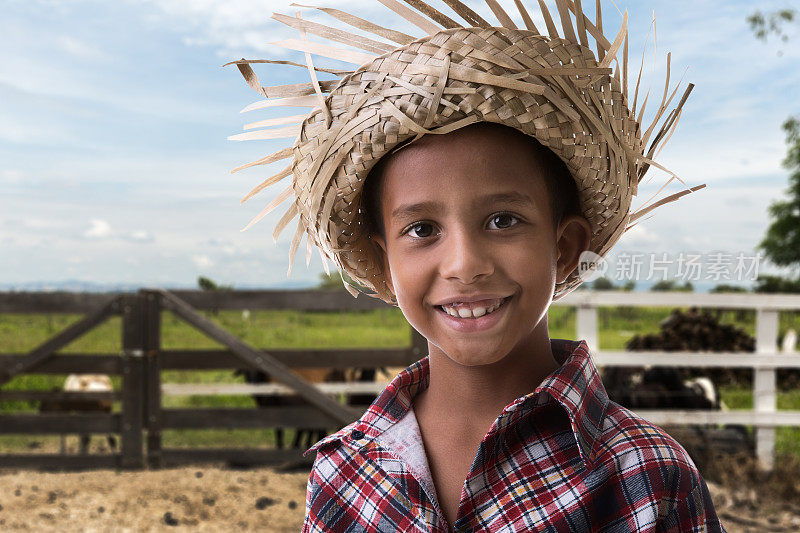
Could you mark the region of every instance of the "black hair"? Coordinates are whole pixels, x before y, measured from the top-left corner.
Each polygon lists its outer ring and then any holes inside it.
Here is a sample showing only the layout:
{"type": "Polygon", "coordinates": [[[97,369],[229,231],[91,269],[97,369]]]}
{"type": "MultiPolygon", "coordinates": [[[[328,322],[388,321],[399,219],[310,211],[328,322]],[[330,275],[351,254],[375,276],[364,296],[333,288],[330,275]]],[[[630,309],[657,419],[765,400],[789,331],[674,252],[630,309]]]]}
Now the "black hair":
{"type": "MultiPolygon", "coordinates": [[[[543,145],[536,139],[508,126],[495,123],[477,123],[491,127],[501,127],[512,131],[519,135],[524,135],[531,145],[531,149],[541,168],[545,169],[544,176],[545,183],[549,196],[553,227],[556,228],[568,216],[582,214],[577,186],[573,177],[566,165],[553,151],[543,145]]],[[[367,231],[371,234],[385,237],[385,229],[382,216],[381,201],[385,163],[392,154],[388,154],[380,159],[374,167],[369,172],[362,189],[362,212],[367,231]]]]}

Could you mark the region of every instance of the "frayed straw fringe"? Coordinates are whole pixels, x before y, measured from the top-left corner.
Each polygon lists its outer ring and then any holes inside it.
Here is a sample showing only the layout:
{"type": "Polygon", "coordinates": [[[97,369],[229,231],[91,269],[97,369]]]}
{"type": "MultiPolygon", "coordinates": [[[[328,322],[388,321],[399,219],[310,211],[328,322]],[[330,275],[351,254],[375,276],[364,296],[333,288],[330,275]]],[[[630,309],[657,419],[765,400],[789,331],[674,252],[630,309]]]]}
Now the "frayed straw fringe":
{"type": "MultiPolygon", "coordinates": [[[[693,85],[689,83],[675,107],[666,113],[684,78],[670,91],[671,54],[667,53],[665,88],[651,124],[644,130],[641,125],[651,91],[647,89],[637,113],[647,42],[643,49],[631,105],[628,90],[628,12],[622,13],[622,23],[612,42],[604,36],[601,0],[596,0],[594,21],[585,14],[582,0],[555,0],[555,18],[543,0],[536,0],[547,31],[542,35],[522,0],[513,0],[525,29],[521,31],[497,0],[485,0],[500,26],[487,21],[459,0],[443,0],[465,26],[421,0],[377,0],[424,33],[421,39],[333,8],[291,4],[319,12],[371,37],[293,16],[274,13],[273,19],[297,30],[300,37],[271,43],[304,54],[305,64],[281,60],[233,60],[248,85],[265,98],[245,107],[242,112],[281,106],[311,108],[310,113],[258,120],[244,125],[245,132],[228,137],[232,140],[296,139],[293,146],[235,168],[231,172],[293,158],[293,163],[253,188],[242,202],[292,174],[294,180],[241,231],[246,230],[294,194],[294,200],[273,229],[274,241],[294,217],[300,214],[291,244],[289,274],[302,237],[306,233],[306,265],[316,245],[328,275],[328,258],[337,266],[346,288],[354,297],[360,292],[395,303],[379,264],[370,256],[357,203],[364,177],[377,160],[400,143],[412,142],[423,135],[449,132],[482,119],[503,123],[521,130],[553,149],[569,166],[579,186],[584,213],[593,228],[592,250],[603,256],[624,232],[641,222],[646,214],[705,186],[690,187],[674,173],[654,161],[673,134],[693,85]],[[260,62],[308,68],[310,83],[262,87],[251,65],[260,62]],[[670,175],[664,185],[636,211],[630,212],[630,202],[651,165],[670,175]],[[323,68],[313,65],[312,54],[359,66],[354,70],[323,68]],[[673,179],[683,184],[686,189],[651,203],[673,179]],[[348,49],[308,40],[307,33],[344,46],[348,49]],[[361,286],[353,286],[343,277],[344,270],[361,286]],[[332,80],[318,80],[317,72],[336,77],[332,80]],[[594,41],[596,56],[590,49],[590,36],[594,41]],[[561,137],[565,128],[574,135],[561,137]]],[[[581,281],[573,275],[556,290],[556,298],[578,285],[581,281]]],[[[655,54],[656,34],[654,16],[651,23],[655,54]]]]}

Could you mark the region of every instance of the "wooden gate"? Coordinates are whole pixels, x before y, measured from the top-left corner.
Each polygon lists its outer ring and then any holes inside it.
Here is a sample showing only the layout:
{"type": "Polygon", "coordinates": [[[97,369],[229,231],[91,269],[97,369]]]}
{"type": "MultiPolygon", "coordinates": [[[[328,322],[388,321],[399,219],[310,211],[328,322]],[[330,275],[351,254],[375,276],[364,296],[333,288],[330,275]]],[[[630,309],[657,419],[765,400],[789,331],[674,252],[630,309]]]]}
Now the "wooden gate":
{"type": "Polygon", "coordinates": [[[67,433],[119,433],[122,443],[120,454],[93,455],[29,454],[0,454],[0,466],[52,468],[92,468],[103,467],[144,468],[208,461],[233,461],[239,464],[260,464],[299,460],[301,450],[226,448],[163,448],[161,431],[168,429],[293,427],[297,428],[340,427],[358,418],[366,406],[348,407],[291,371],[290,367],[346,368],[351,367],[406,366],[426,353],[426,340],[412,329],[411,346],[403,349],[293,350],[261,350],[249,345],[202,315],[197,309],[253,309],[348,310],[381,308],[388,305],[370,298],[354,299],[344,291],[168,291],[161,289],[144,289],[133,295],[83,295],[8,293],[0,295],[0,312],[66,312],[90,309],[85,317],[27,354],[0,355],[0,386],[20,373],[98,373],[122,375],[122,390],[111,393],[78,393],[0,390],[0,400],[109,399],[123,401],[121,414],[50,414],[0,415],[0,433],[62,434],[67,433]],[[260,370],[305,400],[308,406],[243,409],[163,409],[161,371],[174,369],[197,370],[242,368],[260,370]],[[122,353],[60,355],[57,351],[117,313],[122,316],[122,353]],[[167,310],[224,346],[227,350],[163,350],[161,346],[161,310],[167,310]]]}
{"type": "MultiPolygon", "coordinates": [[[[118,433],[121,437],[121,452],[117,454],[83,455],[41,454],[0,454],[0,467],[74,468],[141,468],[144,464],[142,447],[143,411],[142,398],[144,362],[142,349],[143,335],[140,325],[141,306],[139,297],[121,295],[113,296],[99,295],[90,305],[102,298],[101,303],[80,320],[26,354],[0,356],[0,387],[16,375],[28,372],[56,374],[71,373],[99,373],[122,376],[122,391],[110,393],[86,392],[14,391],[0,391],[0,400],[122,400],[121,414],[73,414],[65,413],[0,415],[0,433],[65,434],[118,433]],[[57,351],[87,332],[101,324],[116,313],[122,316],[122,353],[109,355],[83,354],[55,357],[57,351]]],[[[57,311],[68,312],[85,307],[88,302],[66,295],[58,295],[49,302],[57,311]]],[[[11,294],[0,304],[0,311],[19,311],[19,303],[25,298],[20,294],[11,294]]],[[[43,307],[48,298],[28,300],[28,312],[46,311],[43,307]]]]}

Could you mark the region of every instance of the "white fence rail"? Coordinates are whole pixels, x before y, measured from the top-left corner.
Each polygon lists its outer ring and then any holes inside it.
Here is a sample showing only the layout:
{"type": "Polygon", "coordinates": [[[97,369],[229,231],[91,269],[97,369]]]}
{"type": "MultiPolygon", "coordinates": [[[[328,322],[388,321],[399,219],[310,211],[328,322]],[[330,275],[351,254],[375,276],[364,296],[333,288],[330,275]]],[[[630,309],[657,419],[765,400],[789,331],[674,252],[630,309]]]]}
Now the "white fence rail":
{"type": "Polygon", "coordinates": [[[735,293],[717,294],[674,292],[635,292],[582,290],[570,293],[552,304],[577,307],[577,338],[586,340],[598,366],[650,366],[721,367],[754,368],[753,388],[754,410],[725,412],[715,411],[640,410],[636,413],[658,425],[679,424],[743,424],[756,426],[756,455],[764,468],[771,469],[774,463],[775,426],[800,426],[800,411],[776,411],[776,368],[800,368],[800,353],[778,353],[778,320],[780,311],[800,311],[800,295],[735,293]],[[598,349],[598,308],[607,306],[654,307],[699,307],[729,309],[751,309],[756,311],[756,353],[632,351],[603,351],[598,349]]]}
{"type": "MultiPolygon", "coordinates": [[[[162,387],[162,394],[169,396],[192,396],[237,395],[253,395],[276,396],[297,395],[296,391],[280,383],[249,384],[229,383],[199,384],[184,384],[164,383],[162,387]]],[[[328,383],[319,383],[315,384],[320,391],[327,394],[379,394],[386,386],[387,382],[332,382],[328,383]]]]}
{"type": "MultiPolygon", "coordinates": [[[[722,412],[710,410],[638,410],[637,414],[658,425],[704,424],[708,425],[725,424],[753,425],[756,429],[756,454],[763,467],[771,470],[774,463],[775,426],[800,426],[800,411],[778,411],[776,407],[776,368],[800,368],[800,353],[782,353],[778,351],[778,315],[780,311],[800,311],[800,295],[770,294],[710,294],[700,293],[595,291],[583,290],[573,292],[554,302],[553,306],[577,306],[577,338],[588,341],[596,366],[660,366],[750,368],[754,370],[753,388],[754,409],[722,412]],[[756,353],[728,352],[605,351],[598,349],[598,308],[608,306],[654,307],[699,307],[729,309],[752,309],[756,311],[756,353]]],[[[259,384],[162,384],[162,394],[170,396],[209,395],[290,394],[289,389],[278,383],[259,384]]],[[[317,385],[322,392],[330,394],[350,393],[355,394],[378,393],[386,386],[384,382],[372,383],[322,383],[317,385]]]]}

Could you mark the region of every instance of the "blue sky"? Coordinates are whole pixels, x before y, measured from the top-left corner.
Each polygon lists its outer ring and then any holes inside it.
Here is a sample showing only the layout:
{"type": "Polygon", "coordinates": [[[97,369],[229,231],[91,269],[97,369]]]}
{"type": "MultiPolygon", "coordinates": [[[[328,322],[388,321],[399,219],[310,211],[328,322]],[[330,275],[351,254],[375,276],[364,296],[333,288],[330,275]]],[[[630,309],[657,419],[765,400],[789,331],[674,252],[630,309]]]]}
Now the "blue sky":
{"type": "MultiPolygon", "coordinates": [[[[238,112],[259,97],[244,82],[235,68],[221,65],[237,58],[303,58],[267,43],[298,35],[269,17],[272,12],[293,13],[288,1],[229,0],[225,1],[28,1],[5,0],[0,10],[0,276],[2,283],[71,280],[169,286],[192,285],[200,274],[226,284],[269,287],[314,284],[323,268],[317,253],[307,268],[301,252],[287,280],[290,228],[274,245],[270,231],[285,208],[276,210],[245,232],[239,232],[282,187],[278,185],[240,206],[239,199],[276,168],[256,168],[230,175],[229,169],[272,152],[280,144],[272,141],[228,142],[248,122],[297,111],[238,112]]],[[[690,185],[706,183],[708,187],[655,211],[655,216],[624,235],[608,258],[622,252],[701,253],[751,254],[768,226],[767,205],[784,194],[788,173],[779,165],[786,152],[781,122],[800,111],[797,100],[800,86],[800,32],[792,28],[790,44],[756,41],[744,20],[754,9],[769,11],[791,5],[794,0],[772,1],[616,1],[618,7],[629,10],[631,70],[637,69],[654,10],[659,48],[654,64],[651,34],[645,61],[645,85],[652,83],[652,100],[661,98],[667,50],[672,52],[672,87],[688,65],[684,81],[696,83],[675,134],[658,159],[690,185]]],[[[376,1],[324,2],[411,33],[415,32],[376,1]]],[[[265,66],[257,71],[264,85],[306,82],[306,70],[265,66]]],[[[633,208],[644,202],[667,178],[653,169],[651,185],[641,187],[633,208]]],[[[622,19],[611,3],[605,3],[606,34],[615,33],[622,19]]],[[[467,2],[487,19],[494,20],[484,3],[467,2]]],[[[671,184],[661,195],[680,191],[680,184],[671,184]]],[[[514,2],[500,0],[510,13],[514,2]]],[[[320,18],[307,8],[304,18],[320,18]]]]}

